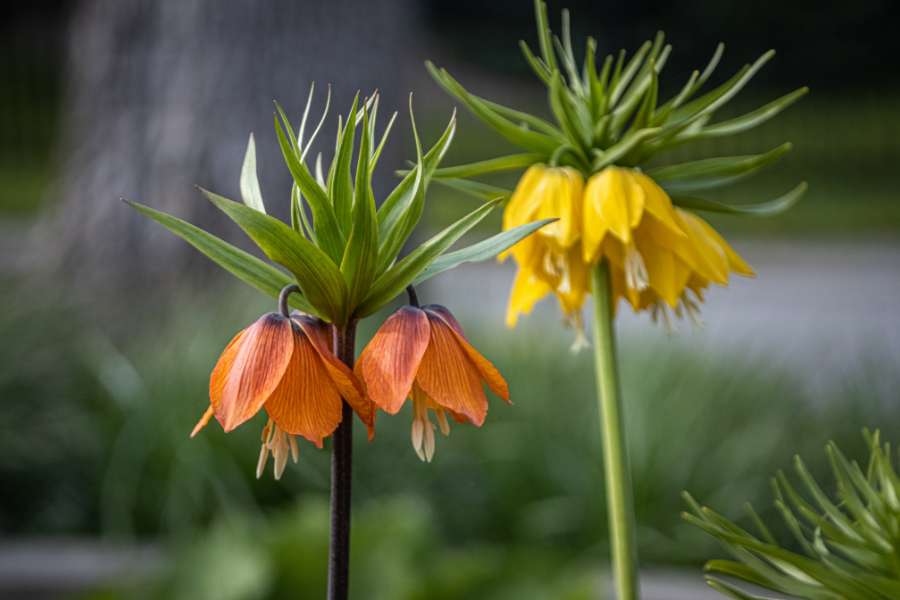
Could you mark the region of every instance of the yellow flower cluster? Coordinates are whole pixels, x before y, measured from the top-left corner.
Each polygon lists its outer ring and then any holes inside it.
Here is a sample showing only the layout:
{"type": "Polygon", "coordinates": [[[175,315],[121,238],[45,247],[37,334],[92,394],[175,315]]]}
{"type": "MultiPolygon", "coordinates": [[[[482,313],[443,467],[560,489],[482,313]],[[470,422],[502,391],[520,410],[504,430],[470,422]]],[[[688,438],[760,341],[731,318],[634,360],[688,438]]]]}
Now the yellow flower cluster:
{"type": "Polygon", "coordinates": [[[568,167],[558,168],[537,164],[530,167],[521,178],[505,210],[503,224],[505,230],[539,219],[558,218],[499,256],[502,261],[511,254],[519,267],[510,297],[506,325],[514,327],[520,314],[528,314],[535,304],[551,292],[555,294],[566,317],[580,329],[582,304],[590,290],[590,269],[601,260],[609,261],[614,302],[623,297],[636,311],[646,310],[668,322],[670,309],[677,317],[685,314],[695,319],[704,290],[711,283],[727,286],[730,272],[752,277],[752,269],[709,224],[694,214],[673,206],[668,194],[640,170],[611,166],[591,176],[586,183],[579,171],[568,167]]]}

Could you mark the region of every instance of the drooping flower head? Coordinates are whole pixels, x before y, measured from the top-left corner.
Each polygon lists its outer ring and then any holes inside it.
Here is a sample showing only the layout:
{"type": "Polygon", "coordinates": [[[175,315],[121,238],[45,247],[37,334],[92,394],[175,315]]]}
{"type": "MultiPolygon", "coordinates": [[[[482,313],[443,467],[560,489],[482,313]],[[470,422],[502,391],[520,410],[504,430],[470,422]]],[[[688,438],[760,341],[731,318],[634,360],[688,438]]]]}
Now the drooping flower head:
{"type": "Polygon", "coordinates": [[[378,330],[357,361],[355,371],[365,383],[370,399],[382,410],[390,414],[397,414],[409,397],[413,403],[412,444],[419,457],[430,463],[435,449],[435,426],[428,415],[433,412],[442,434],[449,435],[448,415],[459,423],[470,423],[480,428],[486,418],[488,403],[482,384],[487,385],[496,395],[509,402],[508,386],[498,370],[468,342],[458,322],[445,307],[438,305],[404,306],[391,315],[378,330]]]}
{"type": "Polygon", "coordinates": [[[680,91],[660,103],[658,77],[672,48],[665,44],[662,33],[644,44],[628,61],[624,52],[596,63],[596,42],[589,37],[583,65],[578,65],[571,42],[568,11],[563,13],[561,38],[549,31],[546,4],[535,0],[540,53],[536,56],[523,41],[521,47],[530,66],[549,92],[549,106],[555,122],[479,98],[468,91],[446,71],[428,63],[435,80],[484,122],[525,152],[437,170],[436,175],[450,185],[486,198],[508,194],[503,223],[505,231],[539,219],[558,218],[500,256],[512,256],[518,266],[506,316],[510,327],[546,295],[555,294],[568,321],[579,326],[581,307],[590,290],[590,272],[601,261],[608,264],[613,294],[638,311],[646,310],[668,321],[670,314],[694,316],[709,284],[727,285],[730,274],[753,275],[752,269],[695,210],[756,215],[775,214],[789,208],[805,192],[805,183],[772,202],[734,207],[692,195],[731,183],[777,160],[791,148],[787,143],[759,155],[723,157],[659,166],[655,159],[668,150],[696,140],[715,138],[745,131],[770,119],[804,95],[808,88],[801,88],[747,114],[715,123],[712,118],[775,55],[771,50],[719,87],[699,93],[714,71],[724,48],[720,44],[706,69],[695,71],[680,91]],[[464,179],[500,171],[527,168],[513,192],[464,179]]]}
{"type": "Polygon", "coordinates": [[[290,454],[296,463],[298,452],[295,436],[301,436],[321,448],[324,439],[332,434],[342,419],[342,397],[350,404],[367,427],[371,438],[374,433],[374,407],[367,398],[362,384],[349,368],[334,356],[330,349],[330,327],[320,320],[295,313],[290,317],[269,312],[235,336],[222,353],[211,374],[209,390],[210,406],[191,433],[193,438],[214,416],[226,432],[230,432],[264,409],[269,417],[263,430],[261,451],[257,472],[259,477],[270,453],[274,456],[276,478],[280,478],[290,454]]]}

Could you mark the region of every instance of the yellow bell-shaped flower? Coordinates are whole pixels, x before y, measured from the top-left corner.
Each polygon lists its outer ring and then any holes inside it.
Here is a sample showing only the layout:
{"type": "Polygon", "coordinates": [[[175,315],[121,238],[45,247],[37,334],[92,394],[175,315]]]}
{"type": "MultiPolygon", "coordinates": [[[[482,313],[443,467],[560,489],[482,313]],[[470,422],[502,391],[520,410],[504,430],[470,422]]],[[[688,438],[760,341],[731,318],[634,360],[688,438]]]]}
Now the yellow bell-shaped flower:
{"type": "Polygon", "coordinates": [[[638,170],[612,166],[592,175],[585,186],[580,172],[570,168],[556,168],[533,164],[522,177],[506,208],[503,227],[509,229],[537,219],[554,218],[560,219],[515,246],[500,257],[511,254],[519,266],[508,306],[507,325],[514,326],[520,314],[528,314],[536,302],[551,292],[555,294],[567,319],[577,326],[581,322],[580,311],[589,289],[590,269],[602,259],[611,266],[613,299],[623,298],[637,311],[648,310],[668,321],[670,309],[678,316],[685,314],[695,318],[703,291],[711,283],[727,286],[730,273],[753,276],[752,269],[709,224],[693,214],[673,206],[668,194],[648,176],[638,170]]]}

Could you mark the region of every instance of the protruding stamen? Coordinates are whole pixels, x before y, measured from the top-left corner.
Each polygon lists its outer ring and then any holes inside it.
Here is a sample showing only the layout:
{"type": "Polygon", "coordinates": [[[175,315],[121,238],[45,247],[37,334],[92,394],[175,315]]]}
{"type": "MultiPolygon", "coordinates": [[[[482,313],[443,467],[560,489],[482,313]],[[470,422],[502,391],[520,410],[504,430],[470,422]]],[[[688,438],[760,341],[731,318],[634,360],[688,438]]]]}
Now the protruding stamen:
{"type": "Polygon", "coordinates": [[[411,431],[411,439],[413,447],[422,462],[431,462],[435,451],[435,427],[428,415],[429,407],[436,411],[440,429],[446,436],[449,432],[449,428],[444,411],[434,406],[430,406],[430,402],[422,390],[414,390],[412,396],[414,413],[411,431]]]}
{"type": "Polygon", "coordinates": [[[645,264],[641,255],[633,245],[627,248],[624,263],[625,277],[628,288],[639,292],[645,290],[649,285],[649,278],[645,264]]]}
{"type": "Polygon", "coordinates": [[[683,295],[681,299],[681,303],[684,307],[686,313],[694,326],[698,328],[703,328],[704,324],[700,311],[699,304],[694,300],[685,295],[683,295]]]}

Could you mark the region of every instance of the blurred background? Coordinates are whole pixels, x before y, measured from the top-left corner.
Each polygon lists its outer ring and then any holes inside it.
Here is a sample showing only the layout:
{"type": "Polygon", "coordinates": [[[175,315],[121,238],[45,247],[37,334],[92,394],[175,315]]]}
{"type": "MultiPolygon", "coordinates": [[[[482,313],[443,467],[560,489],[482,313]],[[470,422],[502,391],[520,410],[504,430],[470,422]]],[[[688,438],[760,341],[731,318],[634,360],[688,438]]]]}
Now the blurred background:
{"type": "MultiPolygon", "coordinates": [[[[270,211],[287,216],[290,180],[271,128],[273,98],[299,120],[311,82],[317,82],[315,112],[322,109],[326,84],[333,85],[333,110],[345,112],[356,89],[382,91],[381,119],[401,111],[377,183],[383,192],[414,151],[404,104],[411,89],[427,143],[435,139],[454,106],[424,72],[429,57],[480,95],[540,112],[546,99],[517,50],[518,39],[535,40],[531,2],[506,0],[233,1],[35,0],[0,7],[0,515],[0,598],[316,598],[324,595],[329,453],[306,446],[280,482],[253,479],[260,431],[252,424],[226,437],[214,426],[192,441],[186,436],[206,405],[207,373],[234,332],[274,306],[120,203],[123,196],[181,216],[249,249],[238,230],[195,192],[195,183],[234,198],[248,133],[255,132],[261,183],[270,211]]],[[[818,475],[827,470],[822,448],[829,438],[858,456],[863,426],[881,428],[888,440],[900,441],[900,320],[897,312],[900,295],[900,89],[896,77],[898,8],[888,0],[841,2],[567,2],[549,4],[554,25],[563,6],[571,7],[577,47],[594,34],[603,53],[634,48],[663,28],[674,48],[660,88],[668,96],[725,41],[728,46],[714,84],[771,47],[779,54],[721,117],[751,109],[804,84],[813,92],[763,128],[667,155],[666,160],[763,152],[789,139],[796,148],[780,165],[723,193],[723,199],[767,200],[806,180],[811,191],[791,213],[770,220],[712,218],[759,274],[709,296],[703,329],[684,324],[674,336],[625,310],[619,323],[640,542],[649,598],[702,598],[699,564],[721,553],[713,541],[680,521],[682,489],[736,518],[747,500],[774,519],[767,479],[799,452],[818,475]]],[[[516,598],[599,598],[606,588],[606,522],[590,353],[570,354],[573,332],[564,328],[551,300],[511,332],[502,326],[512,271],[508,264],[462,267],[433,281],[419,296],[451,307],[479,348],[498,365],[512,385],[514,407],[496,402],[483,429],[456,427],[428,466],[419,462],[409,445],[409,413],[380,421],[377,441],[369,446],[357,430],[352,590],[367,599],[516,598]]],[[[465,113],[446,165],[491,156],[506,147],[465,113]]],[[[472,209],[473,200],[433,187],[421,235],[472,209]]],[[[323,150],[335,129],[331,118],[320,139],[323,150]]],[[[497,214],[475,237],[498,228],[497,214]]],[[[379,320],[372,318],[361,336],[364,342],[379,320]]]]}

